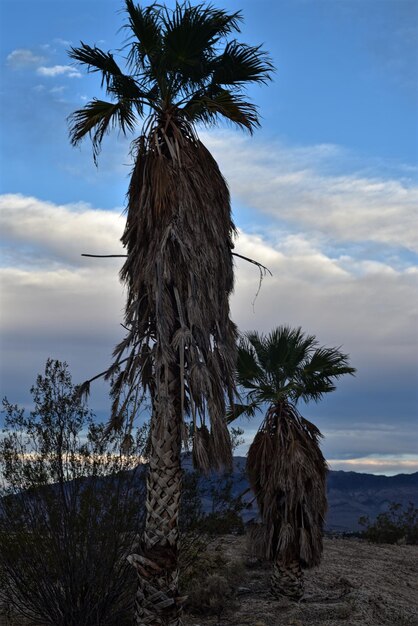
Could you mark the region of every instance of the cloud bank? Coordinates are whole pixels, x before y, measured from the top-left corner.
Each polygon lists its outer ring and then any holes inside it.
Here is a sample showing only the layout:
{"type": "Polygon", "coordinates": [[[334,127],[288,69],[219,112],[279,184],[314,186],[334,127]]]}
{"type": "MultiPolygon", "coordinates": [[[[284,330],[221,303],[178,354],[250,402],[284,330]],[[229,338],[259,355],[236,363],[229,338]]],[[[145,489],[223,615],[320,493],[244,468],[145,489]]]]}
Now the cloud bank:
{"type": "MultiPolygon", "coordinates": [[[[356,378],[340,382],[337,392],[316,406],[303,407],[303,412],[314,420],[326,435],[324,450],[333,468],[379,471],[411,471],[418,467],[410,436],[416,405],[418,294],[417,230],[413,228],[418,188],[411,178],[413,171],[399,168],[396,176],[362,163],[332,144],[294,148],[278,145],[249,144],[247,140],[228,133],[213,133],[201,136],[218,161],[230,185],[235,214],[240,226],[235,248],[238,253],[262,262],[274,275],[265,277],[258,296],[259,278],[257,268],[236,257],[236,289],[231,301],[232,316],[241,330],[257,329],[265,332],[284,322],[316,335],[322,345],[341,346],[358,370],[356,378]]],[[[61,205],[18,194],[0,195],[0,227],[2,235],[3,262],[0,269],[4,304],[2,316],[4,391],[11,399],[29,401],[22,391],[28,389],[49,355],[69,362],[78,381],[103,370],[110,361],[112,349],[122,335],[124,292],[117,277],[123,259],[85,259],[80,254],[123,254],[119,241],[125,224],[122,209],[102,210],[83,203],[61,205]]],[[[109,405],[102,387],[93,398],[95,409],[104,414],[109,405]]]]}
{"type": "Polygon", "coordinates": [[[266,146],[243,137],[239,138],[228,133],[203,134],[204,141],[215,155],[236,199],[278,223],[284,223],[294,229],[302,229],[310,235],[341,242],[371,242],[418,252],[418,231],[416,227],[416,208],[418,204],[418,184],[407,176],[394,178],[380,175],[378,171],[370,172],[367,165],[356,160],[339,147],[327,144],[308,147],[290,148],[279,143],[266,146]],[[347,174],[347,167],[353,169],[352,173],[347,174]]]}

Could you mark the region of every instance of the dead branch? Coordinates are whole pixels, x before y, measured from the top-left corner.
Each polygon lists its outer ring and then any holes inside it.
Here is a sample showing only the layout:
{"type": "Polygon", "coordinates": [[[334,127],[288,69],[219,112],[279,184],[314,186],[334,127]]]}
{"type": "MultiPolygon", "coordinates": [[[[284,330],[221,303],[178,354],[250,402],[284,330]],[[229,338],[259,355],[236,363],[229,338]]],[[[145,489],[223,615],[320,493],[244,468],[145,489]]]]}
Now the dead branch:
{"type": "MultiPolygon", "coordinates": [[[[232,252],[232,256],[233,255],[255,265],[264,272],[264,274],[268,273],[272,276],[272,272],[267,267],[260,263],[248,257],[239,254],[235,252],[232,252]]],[[[82,257],[99,258],[126,258],[128,255],[124,254],[98,255],[94,254],[82,253],[81,255],[82,257]]]]}

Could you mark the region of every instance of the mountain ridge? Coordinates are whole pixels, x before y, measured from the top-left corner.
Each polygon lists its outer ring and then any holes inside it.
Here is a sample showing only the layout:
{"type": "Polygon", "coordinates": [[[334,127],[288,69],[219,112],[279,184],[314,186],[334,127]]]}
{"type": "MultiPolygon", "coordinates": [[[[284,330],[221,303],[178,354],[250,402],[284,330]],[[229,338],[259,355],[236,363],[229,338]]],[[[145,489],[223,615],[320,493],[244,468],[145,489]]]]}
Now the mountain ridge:
{"type": "MultiPolygon", "coordinates": [[[[352,471],[330,470],[328,474],[327,485],[328,509],[326,520],[326,530],[333,532],[355,532],[362,529],[358,522],[360,517],[367,516],[372,520],[380,513],[387,511],[390,503],[394,502],[406,505],[411,502],[418,507],[418,472],[411,474],[399,474],[392,476],[377,475],[352,471]]],[[[236,456],[233,461],[233,471],[229,476],[232,481],[231,493],[236,497],[244,492],[249,486],[245,473],[246,458],[236,456]]],[[[257,518],[258,513],[253,493],[249,492],[242,497],[246,506],[243,511],[242,516],[245,522],[257,518]]],[[[211,486],[225,480],[220,473],[212,472],[206,476],[200,476],[199,481],[200,489],[203,494],[210,492],[211,486]]],[[[193,471],[192,462],[190,455],[183,455],[182,466],[185,471],[193,471]]],[[[202,494],[202,505],[205,513],[210,512],[211,502],[209,498],[202,494]]]]}

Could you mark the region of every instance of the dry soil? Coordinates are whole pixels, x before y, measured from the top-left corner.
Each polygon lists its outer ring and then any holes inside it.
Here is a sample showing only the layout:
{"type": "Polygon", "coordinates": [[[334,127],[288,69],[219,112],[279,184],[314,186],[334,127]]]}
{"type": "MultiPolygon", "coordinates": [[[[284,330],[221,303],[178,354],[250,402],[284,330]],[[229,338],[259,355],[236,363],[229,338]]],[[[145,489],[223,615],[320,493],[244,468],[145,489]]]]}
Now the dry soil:
{"type": "MultiPolygon", "coordinates": [[[[220,625],[229,626],[418,626],[418,546],[394,545],[373,545],[357,539],[330,538],[325,540],[323,560],[319,567],[305,572],[306,594],[299,603],[275,600],[268,594],[269,566],[261,564],[255,567],[244,567],[238,593],[239,608],[222,616],[220,625]]],[[[225,536],[212,548],[218,550],[232,562],[246,561],[246,546],[244,537],[225,536]]],[[[217,618],[185,615],[185,626],[214,626],[218,624],[217,618]]]]}

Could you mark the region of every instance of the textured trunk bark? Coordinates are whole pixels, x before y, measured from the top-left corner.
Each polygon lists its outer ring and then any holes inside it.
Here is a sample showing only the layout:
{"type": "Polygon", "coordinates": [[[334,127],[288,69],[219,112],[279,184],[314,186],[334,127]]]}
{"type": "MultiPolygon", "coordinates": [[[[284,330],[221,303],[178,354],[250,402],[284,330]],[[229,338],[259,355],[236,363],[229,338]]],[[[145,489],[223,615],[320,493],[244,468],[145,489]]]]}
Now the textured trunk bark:
{"type": "Polygon", "coordinates": [[[284,596],[298,601],[304,594],[304,585],[303,574],[299,560],[296,559],[288,563],[284,563],[280,558],[277,558],[274,564],[271,579],[271,594],[278,599],[284,596]]]}
{"type": "Polygon", "coordinates": [[[169,393],[167,414],[162,415],[155,409],[151,419],[151,446],[147,485],[146,508],[146,524],[142,542],[141,554],[130,555],[129,560],[138,572],[138,587],[135,602],[135,625],[140,626],[181,626],[181,615],[183,600],[178,594],[178,568],[177,563],[178,531],[178,519],[181,490],[181,468],[180,464],[181,442],[181,414],[178,406],[180,402],[177,372],[171,372],[171,380],[168,385],[169,393]]]}

